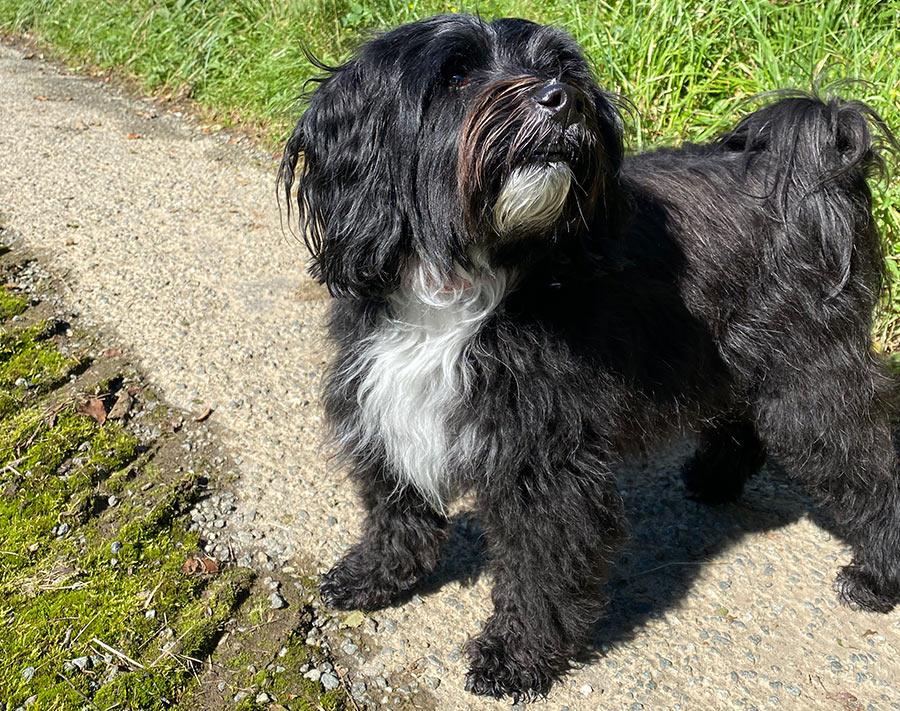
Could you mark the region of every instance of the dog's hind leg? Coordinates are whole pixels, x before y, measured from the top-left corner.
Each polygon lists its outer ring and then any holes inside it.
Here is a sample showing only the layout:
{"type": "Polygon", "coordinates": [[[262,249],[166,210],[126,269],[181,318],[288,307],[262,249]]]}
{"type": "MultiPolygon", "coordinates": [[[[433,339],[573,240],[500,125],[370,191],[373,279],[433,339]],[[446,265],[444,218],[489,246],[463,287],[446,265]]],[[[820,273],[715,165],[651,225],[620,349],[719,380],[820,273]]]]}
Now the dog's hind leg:
{"type": "Polygon", "coordinates": [[[691,496],[704,503],[717,504],[733,501],[739,498],[748,479],[759,471],[765,459],[765,450],[751,421],[735,417],[731,417],[717,422],[700,433],[697,450],[683,467],[682,474],[687,489],[691,496]]]}
{"type": "Polygon", "coordinates": [[[592,462],[592,471],[587,465],[540,474],[533,470],[520,472],[518,476],[496,477],[479,494],[479,510],[484,523],[494,584],[492,595],[494,610],[482,633],[468,644],[467,651],[471,664],[465,688],[480,695],[532,698],[545,693],[583,644],[606,603],[600,589],[613,548],[625,533],[621,498],[610,473],[597,470],[598,462],[592,462]]]}
{"type": "Polygon", "coordinates": [[[770,453],[782,464],[790,475],[803,481],[815,502],[829,512],[853,547],[853,561],[838,574],[837,587],[842,602],[851,606],[879,612],[889,612],[900,600],[900,473],[893,443],[887,403],[889,384],[869,355],[860,353],[841,359],[834,356],[840,345],[822,353],[822,362],[803,369],[792,369],[789,382],[783,380],[759,401],[757,428],[770,453]]]}
{"type": "Polygon", "coordinates": [[[357,473],[364,504],[367,510],[362,537],[322,579],[320,591],[327,605],[340,609],[374,610],[387,606],[397,596],[411,588],[437,565],[443,543],[448,533],[448,519],[426,502],[413,486],[399,487],[381,475],[361,476],[357,473]]]}

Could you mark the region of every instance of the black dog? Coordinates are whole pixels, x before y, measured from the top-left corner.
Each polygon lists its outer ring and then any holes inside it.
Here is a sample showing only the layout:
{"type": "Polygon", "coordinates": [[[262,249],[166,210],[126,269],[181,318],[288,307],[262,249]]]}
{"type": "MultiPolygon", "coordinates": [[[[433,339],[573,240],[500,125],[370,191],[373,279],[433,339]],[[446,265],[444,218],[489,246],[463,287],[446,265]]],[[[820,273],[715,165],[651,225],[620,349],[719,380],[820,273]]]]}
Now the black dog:
{"type": "Polygon", "coordinates": [[[286,147],[280,175],[288,195],[296,179],[301,228],[313,257],[313,273],[333,294],[331,331],[340,349],[327,382],[325,406],[368,512],[363,539],[323,578],[321,593],[333,607],[371,609],[387,605],[435,567],[447,530],[446,507],[460,490],[474,491],[488,542],[495,612],[469,646],[468,689],[479,694],[527,697],[546,692],[584,641],[604,606],[601,585],[625,526],[614,474],[621,461],[689,432],[700,444],[684,473],[689,492],[710,501],[733,500],[769,453],[842,525],[855,556],[837,577],[843,602],[884,613],[900,600],[900,483],[889,423],[891,384],[869,345],[872,313],[882,287],[883,263],[866,177],[881,165],[874,134],[891,139],[876,115],[863,104],[793,95],[747,116],[733,131],[710,143],[623,157],[622,124],[613,97],[598,87],[577,44],[562,32],[521,20],[451,15],[403,25],[368,42],[343,66],[327,69],[286,147]]]}

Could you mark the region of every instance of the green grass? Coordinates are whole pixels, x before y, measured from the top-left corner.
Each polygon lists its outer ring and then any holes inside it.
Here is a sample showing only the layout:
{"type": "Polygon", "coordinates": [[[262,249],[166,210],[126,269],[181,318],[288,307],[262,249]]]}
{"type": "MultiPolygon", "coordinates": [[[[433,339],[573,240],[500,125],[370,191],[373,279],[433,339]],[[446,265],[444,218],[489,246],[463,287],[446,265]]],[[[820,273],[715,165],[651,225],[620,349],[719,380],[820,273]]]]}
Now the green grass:
{"type": "MultiPolygon", "coordinates": [[[[52,43],[69,59],[122,70],[149,92],[192,98],[217,115],[220,122],[245,121],[261,126],[265,140],[273,146],[282,141],[298,112],[296,96],[315,71],[303,55],[304,47],[330,64],[346,59],[360,39],[375,30],[441,12],[476,11],[485,17],[520,16],[564,27],[578,39],[594,62],[599,83],[630,98],[636,108],[628,135],[632,148],[708,138],[733,124],[752,96],[779,87],[805,88],[847,77],[870,82],[844,87],[842,94],[869,102],[896,129],[900,123],[900,0],[807,0],[781,2],[769,0],[639,0],[624,2],[538,0],[527,4],[501,0],[239,0],[0,0],[0,31],[30,33],[40,41],[52,43]]],[[[892,279],[900,282],[900,183],[895,179],[876,199],[876,214],[886,233],[892,279]]],[[[887,302],[875,337],[887,345],[900,342],[900,305],[887,302]]]]}

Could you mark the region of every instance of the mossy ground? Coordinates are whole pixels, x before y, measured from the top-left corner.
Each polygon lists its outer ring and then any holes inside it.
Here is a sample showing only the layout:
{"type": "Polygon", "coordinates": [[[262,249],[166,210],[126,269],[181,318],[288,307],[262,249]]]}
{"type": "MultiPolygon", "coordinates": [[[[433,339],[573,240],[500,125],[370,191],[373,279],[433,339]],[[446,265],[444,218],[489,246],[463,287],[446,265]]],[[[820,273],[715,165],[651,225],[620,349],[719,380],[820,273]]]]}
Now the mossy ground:
{"type": "MultiPolygon", "coordinates": [[[[329,692],[299,674],[277,672],[316,654],[297,641],[307,620],[298,599],[277,614],[258,602],[263,592],[252,570],[223,566],[209,573],[185,572],[186,559],[198,555],[203,542],[189,528],[184,512],[201,495],[214,471],[186,460],[182,435],[163,425],[178,416],[161,404],[122,357],[90,356],[90,336],[79,332],[75,349],[72,325],[54,319],[47,305],[15,288],[0,289],[0,651],[0,709],[33,711],[83,709],[235,708],[234,694],[241,688],[255,689],[240,708],[255,708],[259,689],[288,709],[343,709],[346,697],[342,689],[329,692]],[[130,415],[104,421],[84,403],[99,400],[105,415],[124,391],[134,403],[130,415]],[[217,668],[230,669],[222,692],[210,696],[201,680],[217,668]],[[156,434],[132,425],[140,416],[156,434]],[[209,659],[225,635],[229,641],[209,659]],[[283,647],[282,663],[271,665],[283,647]],[[241,664],[229,663],[229,657],[241,657],[241,664]],[[239,634],[238,629],[253,629],[249,636],[239,634]],[[265,670],[250,675],[246,667],[265,670]]],[[[15,254],[0,256],[0,283],[15,282],[15,254]]]]}

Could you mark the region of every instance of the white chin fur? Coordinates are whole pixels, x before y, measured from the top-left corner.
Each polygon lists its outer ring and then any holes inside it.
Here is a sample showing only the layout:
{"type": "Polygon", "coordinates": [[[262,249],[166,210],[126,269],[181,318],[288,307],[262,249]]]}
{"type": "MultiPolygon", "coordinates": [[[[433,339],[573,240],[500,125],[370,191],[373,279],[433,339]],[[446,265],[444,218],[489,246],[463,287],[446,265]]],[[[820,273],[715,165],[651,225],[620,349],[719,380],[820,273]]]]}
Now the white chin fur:
{"type": "Polygon", "coordinates": [[[561,215],[572,181],[572,171],[565,162],[552,162],[544,164],[532,164],[514,169],[505,182],[493,210],[494,226],[501,235],[505,235],[521,231],[529,231],[543,229],[553,224],[561,215]]]}

